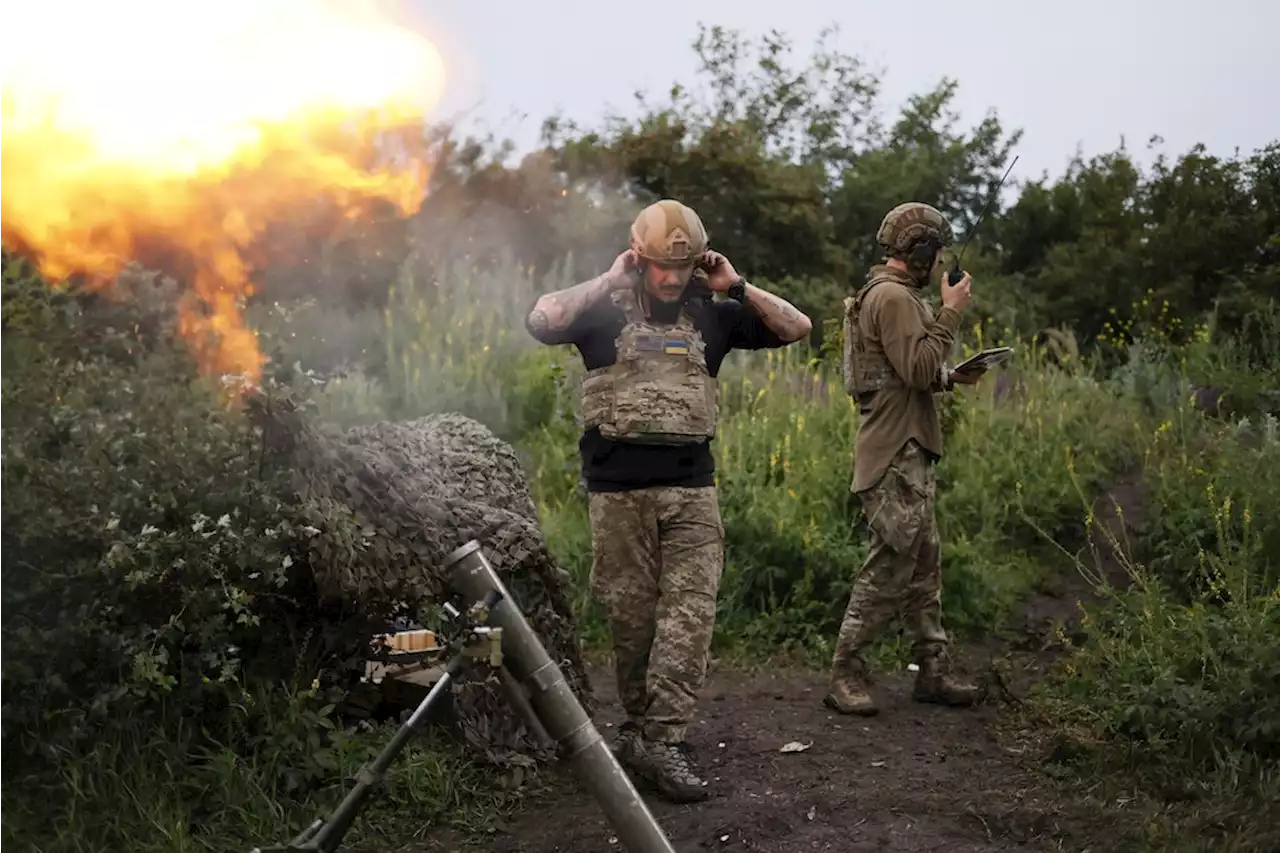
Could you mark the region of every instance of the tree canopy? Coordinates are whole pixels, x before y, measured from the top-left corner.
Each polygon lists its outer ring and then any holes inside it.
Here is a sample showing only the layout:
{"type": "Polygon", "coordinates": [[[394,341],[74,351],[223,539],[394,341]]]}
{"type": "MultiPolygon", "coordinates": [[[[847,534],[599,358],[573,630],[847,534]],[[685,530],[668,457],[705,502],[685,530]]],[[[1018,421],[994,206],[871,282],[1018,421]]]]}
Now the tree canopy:
{"type": "Polygon", "coordinates": [[[779,291],[819,319],[831,316],[880,255],[873,236],[886,210],[907,199],[933,203],[948,214],[965,249],[965,266],[976,274],[976,314],[985,321],[1033,334],[1050,327],[1069,327],[1086,348],[1101,333],[1133,322],[1144,301],[1188,322],[1216,311],[1218,323],[1235,328],[1280,292],[1277,256],[1280,251],[1280,140],[1246,156],[1220,158],[1197,146],[1175,157],[1162,154],[1146,170],[1126,147],[1086,159],[1077,155],[1057,179],[1009,177],[976,234],[973,227],[1017,151],[1022,131],[1006,127],[994,110],[966,127],[953,106],[959,83],[949,78],[907,100],[896,116],[885,119],[879,104],[881,80],[863,61],[831,46],[834,29],[824,32],[807,56],[798,56],[789,39],[776,31],[756,40],[720,27],[704,27],[693,45],[700,63],[692,81],[675,81],[660,100],[638,92],[634,116],[609,115],[590,128],[556,115],[544,121],[541,146],[512,165],[510,145],[439,132],[431,196],[408,229],[387,222],[381,237],[325,274],[343,281],[322,291],[377,302],[387,275],[369,276],[368,267],[415,251],[426,264],[447,254],[478,265],[508,256],[539,273],[566,261],[580,280],[599,273],[625,245],[627,224],[642,205],[663,197],[677,197],[699,210],[717,247],[754,281],[779,291]]]}

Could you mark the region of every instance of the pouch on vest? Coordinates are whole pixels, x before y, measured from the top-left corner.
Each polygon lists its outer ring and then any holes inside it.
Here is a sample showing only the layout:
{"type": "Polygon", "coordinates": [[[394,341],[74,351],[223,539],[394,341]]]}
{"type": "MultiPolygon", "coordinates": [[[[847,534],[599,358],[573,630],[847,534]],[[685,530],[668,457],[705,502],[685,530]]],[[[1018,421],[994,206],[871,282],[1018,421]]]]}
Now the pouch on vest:
{"type": "Polygon", "coordinates": [[[615,293],[613,298],[629,319],[616,340],[617,359],[614,365],[589,371],[582,384],[582,406],[584,426],[599,428],[601,435],[612,440],[653,444],[687,444],[714,438],[718,417],[718,382],[708,374],[704,341],[686,312],[682,310],[674,326],[657,325],[643,318],[633,293],[615,293]]]}
{"type": "Polygon", "coordinates": [[[843,364],[846,392],[861,404],[869,404],[869,395],[876,391],[904,386],[902,382],[883,353],[868,351],[861,333],[860,314],[865,299],[870,290],[877,285],[890,280],[885,277],[869,281],[854,297],[845,299],[843,364]]]}

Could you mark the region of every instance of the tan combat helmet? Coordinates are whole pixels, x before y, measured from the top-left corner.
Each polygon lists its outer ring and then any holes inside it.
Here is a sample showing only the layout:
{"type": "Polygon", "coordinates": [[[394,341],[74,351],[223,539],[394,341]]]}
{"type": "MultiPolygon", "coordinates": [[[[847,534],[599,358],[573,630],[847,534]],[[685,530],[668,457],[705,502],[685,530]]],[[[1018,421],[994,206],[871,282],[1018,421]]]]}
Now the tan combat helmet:
{"type": "Polygon", "coordinates": [[[664,199],[647,207],[637,216],[632,225],[630,235],[630,248],[642,258],[655,263],[670,265],[691,265],[707,250],[709,243],[708,234],[702,222],[694,210],[676,200],[664,199]]]}
{"type": "Polygon", "coordinates": [[[892,254],[909,252],[915,243],[932,237],[940,247],[950,246],[954,239],[954,234],[951,226],[944,215],[933,206],[919,202],[906,202],[895,207],[885,215],[876,236],[877,242],[892,254]]]}
{"type": "Polygon", "coordinates": [[[886,254],[906,261],[909,271],[918,277],[928,277],[934,254],[938,250],[954,243],[954,232],[946,217],[933,206],[919,202],[908,202],[896,206],[885,215],[876,236],[877,242],[886,249],[886,254]],[[920,252],[912,253],[919,246],[920,252]]]}

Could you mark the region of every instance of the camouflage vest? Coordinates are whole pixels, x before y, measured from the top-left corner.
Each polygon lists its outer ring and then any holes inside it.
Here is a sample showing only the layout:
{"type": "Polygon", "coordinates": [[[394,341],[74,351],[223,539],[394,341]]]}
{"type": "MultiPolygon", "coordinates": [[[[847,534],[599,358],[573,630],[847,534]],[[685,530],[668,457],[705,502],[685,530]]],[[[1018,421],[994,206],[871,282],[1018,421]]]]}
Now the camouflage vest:
{"type": "Polygon", "coordinates": [[[886,389],[904,387],[905,383],[897,375],[883,353],[867,351],[859,323],[862,305],[871,289],[880,284],[896,280],[891,276],[882,274],[871,279],[852,297],[844,299],[843,350],[843,368],[846,392],[861,404],[864,398],[873,392],[886,389]]]}
{"type": "Polygon", "coordinates": [[[708,372],[704,340],[683,307],[674,325],[656,324],[645,319],[634,291],[613,292],[613,303],[622,309],[628,321],[616,339],[617,359],[613,365],[588,371],[582,383],[582,414],[585,428],[598,427],[602,436],[613,440],[647,444],[687,444],[714,438],[718,419],[718,383],[708,372]]]}

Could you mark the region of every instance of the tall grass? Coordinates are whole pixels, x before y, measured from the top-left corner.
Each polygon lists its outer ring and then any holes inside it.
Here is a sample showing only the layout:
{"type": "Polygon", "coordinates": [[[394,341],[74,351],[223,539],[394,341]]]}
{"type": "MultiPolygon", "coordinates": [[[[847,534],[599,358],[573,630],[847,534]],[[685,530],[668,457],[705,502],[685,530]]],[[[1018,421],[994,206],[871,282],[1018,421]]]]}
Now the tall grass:
{"type": "MultiPolygon", "coordinates": [[[[1243,851],[1268,823],[1242,804],[1275,790],[1266,767],[1276,757],[1280,715],[1280,518],[1264,508],[1279,505],[1280,457],[1275,416],[1280,364],[1259,361],[1203,324],[1186,347],[1168,343],[1179,321],[1149,306],[1136,328],[1112,329],[1093,358],[1081,358],[1070,336],[1056,333],[1040,346],[1010,329],[995,337],[980,324],[966,331],[958,355],[992,343],[1012,343],[1019,353],[1011,370],[944,401],[946,449],[940,468],[939,521],[944,541],[944,615],[952,634],[975,639],[1012,629],[1009,616],[1030,591],[1085,587],[1095,599],[1084,619],[1088,641],[1070,653],[1033,697],[1037,725],[1076,739],[1074,773],[1104,772],[1158,801],[1162,790],[1196,788],[1207,798],[1203,809],[1152,826],[1152,839],[1187,820],[1253,827],[1237,841],[1243,851]],[[1083,555],[1098,542],[1097,497],[1120,481],[1143,483],[1149,499],[1134,543],[1123,543],[1129,582],[1116,588],[1083,555]],[[1191,404],[1212,385],[1231,413],[1215,419],[1191,404]]],[[[836,360],[799,344],[780,351],[730,354],[722,371],[722,425],[714,447],[728,550],[714,645],[721,654],[758,656],[787,651],[824,665],[866,545],[850,484],[857,413],[844,393],[836,360]]],[[[603,647],[608,633],[587,591],[590,539],[576,443],[578,357],[574,349],[533,346],[519,323],[537,291],[569,281],[534,283],[513,270],[493,277],[510,297],[499,310],[459,297],[473,286],[464,279],[431,285],[459,303],[447,309],[400,293],[408,308],[390,313],[386,376],[368,382],[394,403],[370,411],[337,385],[335,411],[357,408],[363,417],[407,416],[448,406],[472,414],[515,442],[523,456],[549,543],[575,579],[575,604],[584,622],[584,643],[603,647]]],[[[904,662],[898,640],[888,634],[877,651],[882,666],[904,662]]]]}
{"type": "MultiPolygon", "coordinates": [[[[140,853],[247,850],[285,843],[316,818],[328,815],[346,792],[345,782],[374,758],[392,734],[389,726],[344,731],[326,714],[314,714],[300,701],[279,703],[270,736],[256,739],[250,749],[242,742],[192,748],[193,733],[174,728],[162,732],[117,726],[86,753],[63,756],[61,779],[36,789],[7,785],[3,795],[3,839],[20,850],[78,852],[128,849],[140,853]]],[[[397,850],[425,827],[453,827],[465,833],[485,833],[516,812],[526,795],[510,778],[478,767],[461,747],[430,727],[413,740],[390,769],[385,785],[369,802],[343,841],[346,850],[397,850]]]]}
{"type": "MultiPolygon", "coordinates": [[[[1019,349],[1011,371],[947,398],[938,513],[944,544],[944,611],[948,629],[962,639],[1009,631],[1009,616],[1028,593],[1077,574],[1090,584],[1097,601],[1087,614],[1087,641],[1071,651],[1032,698],[1028,721],[1054,735],[1049,756],[1077,780],[1104,778],[1152,804],[1174,791],[1190,806],[1150,825],[1153,844],[1171,838],[1170,825],[1236,830],[1236,850],[1255,850],[1276,821],[1258,802],[1275,795],[1274,766],[1280,751],[1280,582],[1280,451],[1270,392],[1280,387],[1280,365],[1257,362],[1204,326],[1190,348],[1173,349],[1150,323],[1137,343],[1112,345],[1106,372],[1057,337],[1049,352],[1009,330],[998,337],[1019,349]],[[1113,588],[1082,555],[1096,538],[1095,498],[1112,482],[1137,477],[1148,489],[1150,502],[1124,570],[1132,582],[1113,588]],[[1223,421],[1190,406],[1194,387],[1213,382],[1232,399],[1237,412],[1223,421]]],[[[259,307],[254,317],[276,355],[327,377],[315,395],[321,418],[337,426],[454,410],[473,416],[513,443],[521,453],[550,546],[574,578],[573,597],[588,645],[603,647],[608,633],[589,595],[590,536],[577,452],[577,385],[583,369],[573,347],[539,347],[523,330],[523,317],[538,291],[571,285],[559,271],[538,282],[511,265],[478,273],[461,265],[427,269],[410,258],[384,307],[353,316],[308,303],[259,307]]],[[[784,651],[824,665],[866,545],[850,484],[857,419],[832,358],[799,345],[779,351],[731,354],[722,372],[722,424],[714,449],[728,551],[714,644],[721,654],[764,656],[784,651]]],[[[42,800],[5,790],[4,837],[33,849],[78,850],[110,838],[131,849],[223,850],[282,836],[335,801],[333,788],[288,787],[294,763],[338,781],[390,733],[342,734],[321,750],[325,720],[293,720],[280,730],[313,732],[285,751],[246,753],[243,744],[195,755],[142,734],[69,761],[52,821],[32,810],[42,800]]],[[[406,755],[388,792],[362,823],[356,840],[403,840],[407,827],[446,820],[472,827],[518,804],[518,795],[496,788],[449,745],[427,742],[406,755]]],[[[877,651],[881,666],[902,663],[902,650],[888,634],[877,651]]],[[[962,349],[993,343],[990,331],[967,329],[962,349]]]]}
{"type": "MultiPolygon", "coordinates": [[[[800,345],[776,351],[732,353],[722,370],[722,425],[714,446],[727,540],[727,567],[720,600],[717,641],[720,648],[756,643],[826,658],[854,575],[865,553],[865,540],[849,488],[857,413],[844,393],[836,362],[800,345]]],[[[548,537],[559,558],[578,580],[577,600],[590,643],[603,639],[603,627],[585,590],[590,561],[589,533],[577,451],[577,384],[583,370],[574,348],[536,346],[521,323],[539,288],[516,269],[490,276],[481,287],[465,276],[431,283],[428,290],[406,273],[397,285],[383,336],[386,370],[380,377],[354,371],[331,383],[320,396],[322,410],[340,423],[453,409],[477,417],[520,448],[548,537]],[[496,287],[506,295],[505,303],[471,299],[496,287]]],[[[1038,518],[1064,537],[1083,533],[1067,466],[1098,483],[1137,439],[1138,406],[1079,367],[1048,368],[1039,352],[1024,349],[1016,396],[996,401],[992,384],[959,394],[948,411],[948,450],[939,472],[944,487],[939,508],[946,548],[948,621],[961,632],[989,630],[1056,559],[1011,510],[1014,494],[1038,507],[1038,518]]]]}

